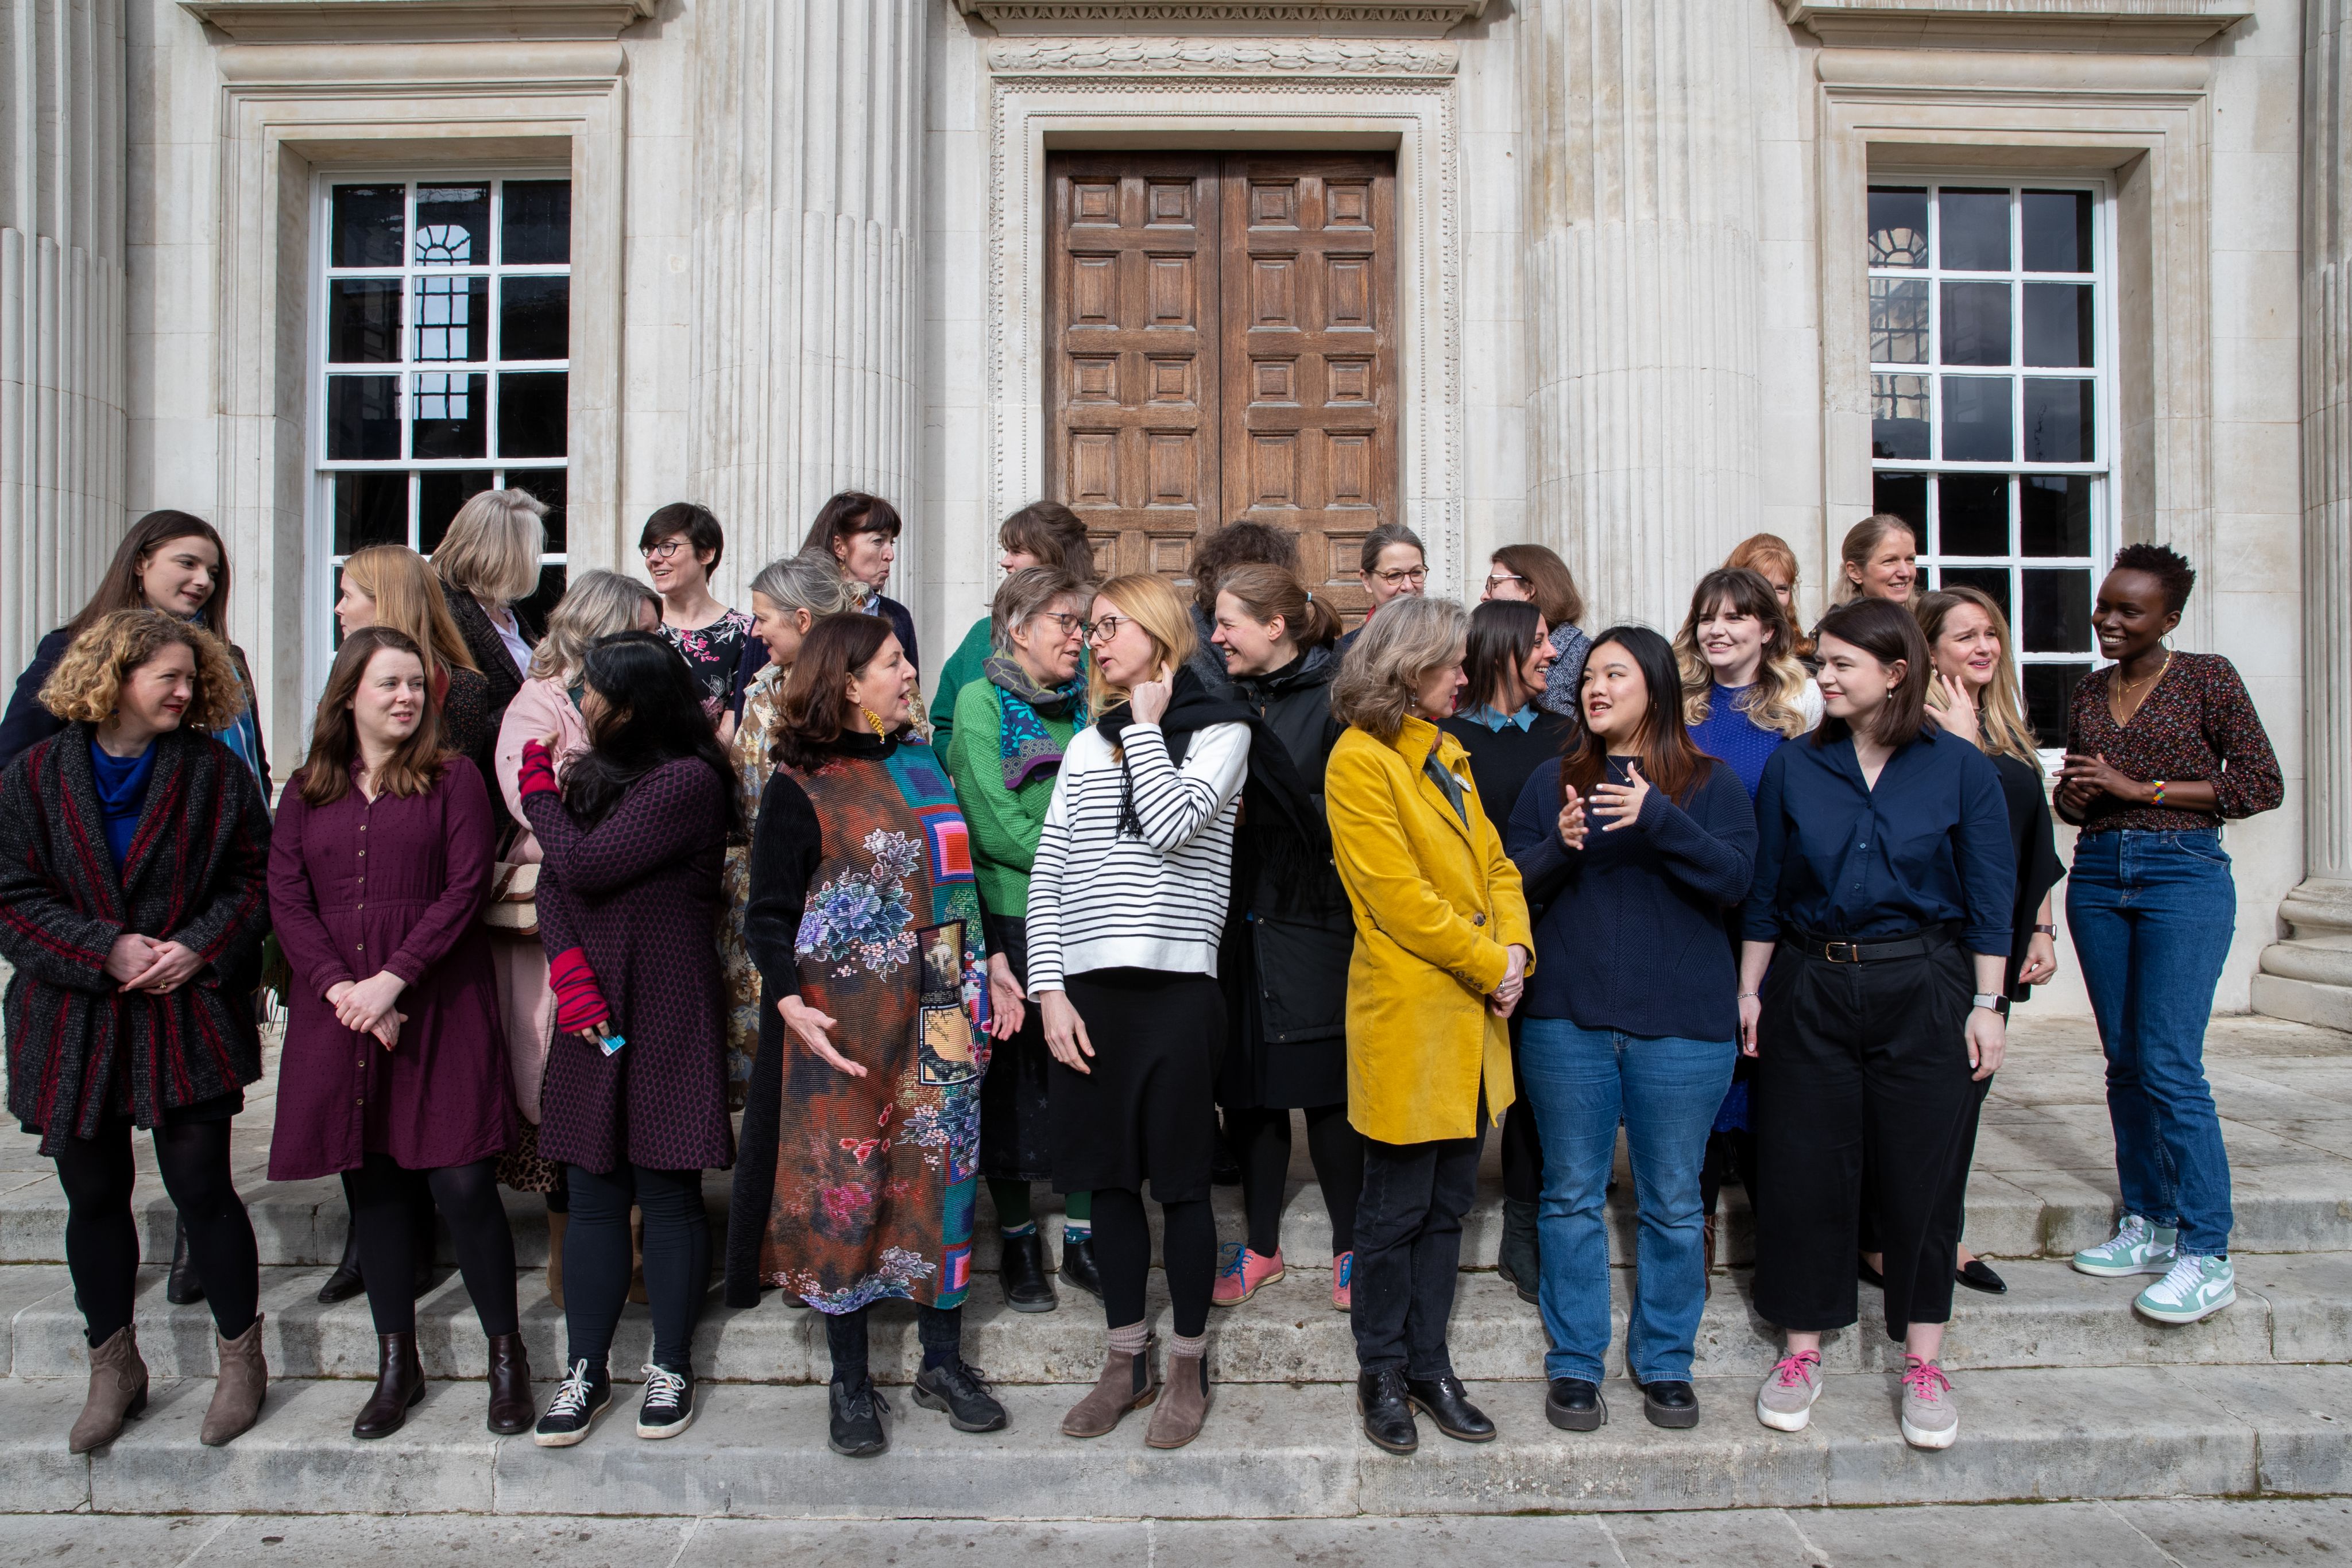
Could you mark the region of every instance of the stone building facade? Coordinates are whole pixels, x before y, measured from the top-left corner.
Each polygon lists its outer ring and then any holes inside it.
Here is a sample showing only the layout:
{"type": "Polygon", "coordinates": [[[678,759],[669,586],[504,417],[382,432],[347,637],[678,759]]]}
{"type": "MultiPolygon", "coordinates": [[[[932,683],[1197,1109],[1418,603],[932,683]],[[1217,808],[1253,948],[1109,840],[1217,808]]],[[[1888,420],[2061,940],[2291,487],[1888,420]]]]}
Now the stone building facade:
{"type": "MultiPolygon", "coordinates": [[[[1039,495],[1068,499],[1097,524],[1105,563],[1182,573],[1192,533],[1243,514],[1294,522],[1335,595],[1364,528],[1401,519],[1429,541],[1435,591],[1474,593],[1491,546],[1533,538],[1570,560],[1601,623],[1678,621],[1692,580],[1759,528],[1795,546],[1816,614],[1838,537],[1874,507],[1919,517],[1930,574],[1987,584],[2011,604],[2041,715],[2090,662],[2089,584],[2117,543],[2168,540],[2203,573],[2180,642],[2236,659],[2283,754],[2286,808],[2229,831],[2242,904],[2220,1002],[2352,1027],[2352,280],[2346,77],[2352,0],[0,0],[0,675],[83,598],[128,517],[168,505],[212,518],[231,542],[234,633],[257,662],[269,735],[291,756],[330,653],[335,561],[362,542],[431,542],[466,492],[521,483],[561,503],[551,567],[633,566],[638,521],[681,497],[710,504],[730,530],[721,592],[796,542],[823,497],[847,485],[894,497],[911,522],[898,568],[927,647],[945,652],[991,588],[995,519],[1039,495]]],[[[2080,1010],[2071,980],[2034,1005],[2080,1010]]]]}

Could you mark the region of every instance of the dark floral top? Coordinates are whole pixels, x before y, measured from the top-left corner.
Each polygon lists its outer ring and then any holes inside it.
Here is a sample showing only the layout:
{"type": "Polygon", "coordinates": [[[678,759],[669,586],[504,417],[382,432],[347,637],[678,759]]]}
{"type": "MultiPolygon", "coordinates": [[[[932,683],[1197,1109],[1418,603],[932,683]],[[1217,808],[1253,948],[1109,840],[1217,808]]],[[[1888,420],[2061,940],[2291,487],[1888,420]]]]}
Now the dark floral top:
{"type": "Polygon", "coordinates": [[[753,621],[748,613],[727,608],[718,619],[700,628],[684,629],[664,622],[659,629],[662,636],[677,649],[706,692],[708,700],[723,706],[731,703],[738,665],[746,644],[752,633],[753,621]]]}
{"type": "Polygon", "coordinates": [[[2215,829],[2223,818],[2242,818],[2277,808],[2283,800],[2283,783],[2274,753],[2251,699],[2229,658],[2214,654],[2176,653],[2126,727],[2116,726],[2107,698],[2116,665],[2094,673],[2078,683],[2070,709],[2067,750],[2074,754],[2102,756],[2117,770],[2137,781],[2210,781],[2214,789],[2220,813],[2164,807],[2131,805],[2103,795],[2077,820],[2085,833],[2124,829],[2174,832],[2215,829]]]}

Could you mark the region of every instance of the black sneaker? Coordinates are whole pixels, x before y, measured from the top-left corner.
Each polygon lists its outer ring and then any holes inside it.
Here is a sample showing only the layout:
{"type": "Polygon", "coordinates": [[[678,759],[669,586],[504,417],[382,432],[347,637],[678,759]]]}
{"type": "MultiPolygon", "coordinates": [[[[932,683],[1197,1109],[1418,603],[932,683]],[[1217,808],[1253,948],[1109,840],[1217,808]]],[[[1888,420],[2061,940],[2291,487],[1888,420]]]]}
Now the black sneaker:
{"type": "Polygon", "coordinates": [[[553,1448],[577,1445],[588,1436],[596,1418],[608,1407],[613,1398],[609,1372],[600,1370],[592,1375],[586,1360],[576,1362],[562,1382],[533,1431],[536,1445],[553,1448]]]}
{"type": "Polygon", "coordinates": [[[868,1380],[853,1388],[837,1382],[829,1385],[830,1418],[828,1445],[835,1453],[853,1458],[875,1458],[887,1450],[888,1442],[880,1415],[888,1406],[883,1396],[868,1380]]]}
{"type": "Polygon", "coordinates": [[[1061,1255],[1060,1272],[1061,1281],[1084,1291],[1100,1299],[1103,1289],[1095,1258],[1093,1239],[1090,1231],[1083,1239],[1072,1239],[1066,1235],[1061,1255]]]}
{"type": "Polygon", "coordinates": [[[985,1386],[983,1372],[960,1362],[920,1371],[913,1385],[913,1398],[919,1406],[947,1413],[954,1429],[970,1434],[1002,1430],[1009,1424],[1006,1411],[985,1386]]]}
{"type": "Polygon", "coordinates": [[[694,1381],[690,1369],[679,1373],[649,1362],[642,1368],[646,1377],[644,1396],[635,1432],[640,1438],[657,1439],[674,1437],[691,1424],[695,1414],[694,1381]]]}

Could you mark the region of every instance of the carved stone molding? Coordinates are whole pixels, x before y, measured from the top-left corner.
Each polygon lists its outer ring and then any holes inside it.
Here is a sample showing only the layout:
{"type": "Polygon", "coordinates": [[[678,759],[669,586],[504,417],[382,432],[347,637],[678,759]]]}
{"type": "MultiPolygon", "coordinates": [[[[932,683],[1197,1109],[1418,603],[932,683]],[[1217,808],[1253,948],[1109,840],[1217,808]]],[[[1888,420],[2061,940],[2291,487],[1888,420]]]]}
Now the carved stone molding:
{"type": "Polygon", "coordinates": [[[1459,70],[1459,47],[1452,42],[1396,39],[1212,39],[1180,37],[1095,37],[1005,41],[991,44],[987,58],[993,76],[1221,76],[1291,78],[1384,76],[1451,78],[1459,70]]]}
{"type": "Polygon", "coordinates": [[[1787,23],[1810,29],[1827,45],[1883,47],[1944,46],[1966,48],[2090,48],[2165,53],[2188,52],[2254,14],[2249,0],[1780,0],[1787,23]]]}
{"type": "Polygon", "coordinates": [[[1436,37],[1485,13],[1488,0],[955,0],[960,11],[1007,33],[1098,32],[1123,26],[1152,26],[1170,33],[1324,34],[1336,30],[1396,36],[1436,37]]]}
{"type": "Polygon", "coordinates": [[[181,0],[183,8],[240,43],[360,42],[469,42],[499,40],[610,39],[632,25],[653,15],[656,0],[181,0]]]}

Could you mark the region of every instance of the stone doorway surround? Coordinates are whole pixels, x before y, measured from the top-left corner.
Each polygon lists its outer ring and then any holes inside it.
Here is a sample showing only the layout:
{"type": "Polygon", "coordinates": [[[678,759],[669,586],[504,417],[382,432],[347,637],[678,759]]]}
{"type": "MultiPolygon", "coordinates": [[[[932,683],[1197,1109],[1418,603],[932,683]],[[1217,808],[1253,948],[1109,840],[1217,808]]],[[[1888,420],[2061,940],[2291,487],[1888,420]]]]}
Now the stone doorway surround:
{"type": "Polygon", "coordinates": [[[990,187],[983,375],[987,516],[998,517],[1045,491],[1045,161],[1048,148],[1394,150],[1396,174],[1401,502],[1403,519],[1427,540],[1435,578],[1431,591],[1460,593],[1465,579],[1461,210],[1455,81],[1459,46],[1433,38],[1006,37],[987,44],[990,187]]]}

